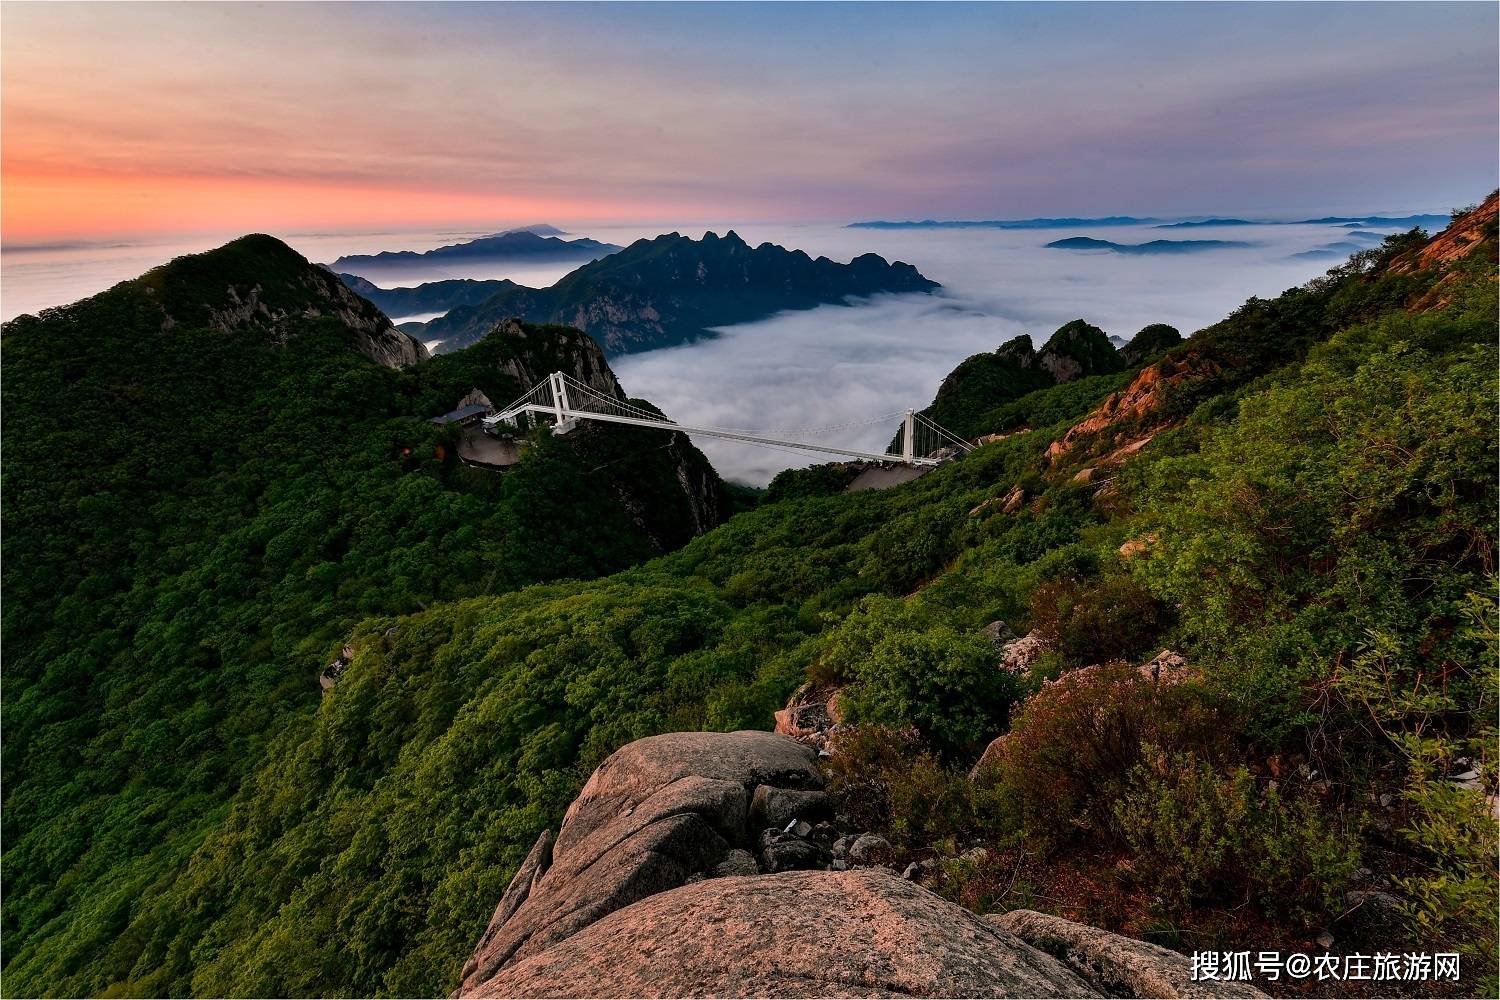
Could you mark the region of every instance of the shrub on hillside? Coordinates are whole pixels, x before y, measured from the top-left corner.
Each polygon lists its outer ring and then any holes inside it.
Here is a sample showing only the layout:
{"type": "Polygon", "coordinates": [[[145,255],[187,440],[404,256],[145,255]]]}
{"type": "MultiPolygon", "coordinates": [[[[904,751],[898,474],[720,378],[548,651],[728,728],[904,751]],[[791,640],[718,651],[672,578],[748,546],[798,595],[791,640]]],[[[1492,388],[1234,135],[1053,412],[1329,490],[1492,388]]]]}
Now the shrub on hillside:
{"type": "Polygon", "coordinates": [[[994,789],[1003,809],[1018,819],[1028,834],[1045,841],[1063,841],[1083,827],[1109,842],[1121,840],[1113,804],[1126,785],[1130,771],[1142,761],[1143,744],[1177,747],[1195,751],[1207,760],[1222,759],[1231,726],[1194,684],[1154,682],[1124,663],[1071,672],[1027,699],[997,752],[986,761],[975,780],[994,789]]]}
{"type": "MultiPolygon", "coordinates": [[[[1397,658],[1398,643],[1376,636],[1340,679],[1339,692],[1364,708],[1383,735],[1405,759],[1407,774],[1403,798],[1408,820],[1401,830],[1422,866],[1397,882],[1404,896],[1402,911],[1411,932],[1425,943],[1457,942],[1464,953],[1489,964],[1493,981],[1496,944],[1497,885],[1495,874],[1498,829],[1493,810],[1497,748],[1496,697],[1500,684],[1500,635],[1493,578],[1488,592],[1471,594],[1463,610],[1469,622],[1458,634],[1474,643],[1475,651],[1470,663],[1451,664],[1443,685],[1424,687],[1419,669],[1397,658]]],[[[1497,993],[1492,984],[1483,996],[1497,993]]]]}
{"type": "Polygon", "coordinates": [[[839,813],[847,817],[857,829],[881,833],[901,852],[922,848],[941,840],[968,840],[977,826],[970,785],[964,773],[946,767],[913,731],[878,725],[849,726],[839,731],[831,746],[828,790],[839,813]]]}
{"type": "Polygon", "coordinates": [[[1083,666],[1121,660],[1133,660],[1148,654],[1168,621],[1168,609],[1130,576],[1110,576],[1094,579],[1065,578],[1044,583],[1033,592],[1030,602],[1031,626],[1068,665],[1083,666]]]}
{"type": "Polygon", "coordinates": [[[952,500],[904,514],[879,527],[868,541],[866,558],[859,569],[860,577],[886,592],[909,593],[941,571],[958,553],[957,535],[966,522],[966,509],[962,503],[952,500]]]}
{"type": "Polygon", "coordinates": [[[1134,855],[1134,877],[1178,908],[1202,902],[1227,903],[1254,900],[1269,914],[1289,917],[1307,928],[1337,911],[1359,862],[1358,836],[1329,819],[1308,799],[1288,799],[1271,782],[1263,787],[1243,766],[1227,772],[1188,753],[1169,752],[1150,745],[1143,750],[1142,761],[1130,770],[1125,790],[1113,807],[1115,822],[1134,855]]]}
{"type": "MultiPolygon", "coordinates": [[[[1429,322],[1396,320],[1345,333],[1318,352],[1296,381],[1247,396],[1235,421],[1208,437],[1199,456],[1158,460],[1140,504],[1163,541],[1136,569],[1157,597],[1178,608],[1179,633],[1208,667],[1208,680],[1254,713],[1257,735],[1274,744],[1316,725],[1319,753],[1346,734],[1384,754],[1389,744],[1366,736],[1370,718],[1407,714],[1402,702],[1433,693],[1431,666],[1449,663],[1446,694],[1462,709],[1475,704],[1478,653],[1455,629],[1466,594],[1482,588],[1495,564],[1495,349],[1490,343],[1436,356],[1397,340],[1417,331],[1433,343],[1440,338],[1429,322]],[[1348,683],[1351,665],[1374,636],[1382,636],[1391,676],[1369,686],[1370,705],[1326,715],[1328,686],[1348,683]]],[[[1455,337],[1468,326],[1454,322],[1455,337]]]]}
{"type": "Polygon", "coordinates": [[[975,749],[1002,727],[1020,688],[1016,678],[996,668],[994,646],[980,636],[957,629],[935,611],[897,599],[871,597],[830,633],[813,670],[814,680],[849,682],[841,697],[850,722],[914,728],[942,754],[949,755],[975,749]]]}
{"type": "Polygon", "coordinates": [[[831,463],[802,469],[786,469],[776,475],[759,499],[760,504],[767,505],[800,498],[829,496],[842,493],[863,470],[861,465],[854,463],[831,463]]]}

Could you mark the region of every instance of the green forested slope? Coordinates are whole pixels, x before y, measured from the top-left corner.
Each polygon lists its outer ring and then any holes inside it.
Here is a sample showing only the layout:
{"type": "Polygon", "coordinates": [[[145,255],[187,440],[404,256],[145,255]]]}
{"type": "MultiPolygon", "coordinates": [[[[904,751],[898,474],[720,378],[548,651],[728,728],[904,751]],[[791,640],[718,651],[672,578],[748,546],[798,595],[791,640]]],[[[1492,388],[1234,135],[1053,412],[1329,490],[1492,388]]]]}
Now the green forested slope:
{"type": "Polygon", "coordinates": [[[4,925],[8,993],[68,990],[55,965],[35,979],[17,971],[16,956],[66,943],[78,993],[105,987],[89,964],[129,943],[118,937],[134,910],[162,890],[223,815],[229,799],[291,719],[305,718],[318,707],[317,675],[352,625],[370,615],[414,612],[437,602],[500,592],[531,582],[614,572],[692,536],[679,472],[705,490],[710,524],[724,501],[712,471],[690,445],[648,432],[592,431],[572,446],[542,439],[516,471],[503,477],[454,462],[452,437],[423,420],[478,384],[505,399],[525,388],[502,367],[588,364],[598,350],[578,332],[536,328],[404,372],[381,367],[357,352],[358,339],[336,314],[347,304],[321,297],[328,279],[278,242],[256,237],[170,266],[82,303],[4,327],[4,925]],[[253,288],[273,312],[230,322],[214,311],[230,282],[253,288]],[[638,522],[631,508],[659,512],[638,522]]]}
{"type": "MultiPolygon", "coordinates": [[[[492,554],[437,555],[440,592],[420,592],[419,568],[377,576],[407,553],[373,551],[364,603],[279,628],[238,566],[167,588],[160,610],[116,649],[97,641],[113,589],[81,590],[64,559],[51,572],[70,587],[77,628],[53,627],[15,609],[49,607],[47,585],[6,602],[6,628],[73,659],[52,684],[7,700],[7,801],[6,989],[14,993],[440,994],[450,990],[512,871],[543,826],[555,823],[591,767],[628,739],[672,729],[759,727],[804,678],[844,685],[851,717],[870,732],[912,725],[936,755],[902,745],[864,761],[902,757],[873,816],[905,854],[935,860],[942,890],[974,906],[995,905],[993,876],[956,852],[976,838],[1055,859],[1072,850],[1106,857],[1110,880],[1142,879],[1158,919],[1212,936],[1246,913],[1298,929],[1327,917],[1358,856],[1372,789],[1395,788],[1407,809],[1403,878],[1413,924],[1441,943],[1479,949],[1494,894],[1482,795],[1452,792],[1438,779],[1472,760],[1494,789],[1492,610],[1496,507],[1494,225],[1460,263],[1398,271],[1390,262],[1418,240],[1399,241],[1278,300],[1254,301],[1169,354],[1151,404],[1058,440],[1134,375],[1089,377],[996,404],[1024,407],[1031,428],[894,490],[789,499],[741,515],[678,551],[605,579],[482,593],[492,554]],[[1084,717],[1111,710],[1124,738],[1096,757],[1053,689],[999,675],[979,628],[997,618],[1050,636],[1044,676],[1117,658],[1136,662],[1171,644],[1199,671],[1165,703],[1128,671],[1084,717]],[[172,674],[208,687],[262,677],[232,723],[205,716],[213,788],[244,776],[227,808],[182,779],[196,765],[188,720],[162,737],[152,714],[89,683],[99,657],[134,657],[107,677],[155,687],[164,662],[131,651],[147,640],[188,659],[172,674]],[[310,712],[310,693],[271,719],[279,658],[298,658],[297,684],[346,636],[356,656],[335,690],[310,712]],[[1019,749],[973,785],[963,777],[979,750],[1008,726],[1019,749]],[[270,643],[270,656],[227,660],[205,635],[270,643]],[[1298,754],[1310,767],[1267,785],[1262,761],[1298,754]],[[1129,461],[1107,465],[1118,439],[1152,435],[1129,461]],[[84,734],[100,718],[119,718],[112,740],[96,749],[84,734]],[[270,634],[197,616],[204,603],[270,634]],[[1148,744],[1175,732],[1189,763],[1148,744]],[[991,503],[1019,488],[1025,500],[1012,514],[991,503]],[[100,790],[126,778],[143,794],[117,797],[100,790]]],[[[275,579],[304,601],[338,601],[339,587],[284,570],[275,579]]],[[[395,495],[412,475],[362,472],[395,495]]]]}

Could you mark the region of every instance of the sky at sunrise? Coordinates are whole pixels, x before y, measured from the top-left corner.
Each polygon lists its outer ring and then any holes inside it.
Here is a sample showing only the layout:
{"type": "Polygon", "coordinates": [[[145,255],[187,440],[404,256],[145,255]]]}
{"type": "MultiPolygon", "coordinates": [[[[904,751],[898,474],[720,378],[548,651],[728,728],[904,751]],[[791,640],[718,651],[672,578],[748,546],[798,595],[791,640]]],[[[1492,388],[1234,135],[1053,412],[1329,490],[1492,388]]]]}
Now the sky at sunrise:
{"type": "Polygon", "coordinates": [[[5,4],[0,10],[3,57],[3,236],[13,243],[233,229],[328,228],[718,219],[1005,218],[1043,215],[1423,211],[1467,203],[1496,185],[1496,4],[1200,5],[543,5],[5,4]]]}

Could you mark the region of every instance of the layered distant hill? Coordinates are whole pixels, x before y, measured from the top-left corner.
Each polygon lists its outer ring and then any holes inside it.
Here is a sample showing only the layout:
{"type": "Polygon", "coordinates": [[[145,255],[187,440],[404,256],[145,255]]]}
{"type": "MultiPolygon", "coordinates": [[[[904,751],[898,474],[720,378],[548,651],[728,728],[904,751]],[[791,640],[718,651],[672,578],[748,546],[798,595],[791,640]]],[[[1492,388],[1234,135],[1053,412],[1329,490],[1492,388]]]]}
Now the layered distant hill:
{"type": "Polygon", "coordinates": [[[851,223],[847,228],[884,229],[1043,229],[1141,225],[1156,223],[1159,219],[1124,216],[1110,216],[1093,218],[1077,218],[1073,217],[1020,219],[1016,220],[936,220],[904,221],[874,220],[851,223]]]}
{"type": "Polygon", "coordinates": [[[1386,237],[1381,234],[1362,230],[1350,230],[1346,229],[1341,239],[1309,250],[1293,254],[1292,258],[1305,259],[1342,259],[1354,253],[1368,249],[1373,245],[1382,243],[1386,237]]]}
{"type": "Polygon", "coordinates": [[[1424,214],[1418,214],[1400,217],[1367,216],[1353,217],[1330,216],[1314,219],[1298,220],[1297,224],[1364,225],[1380,228],[1408,229],[1414,227],[1420,227],[1426,229],[1442,229],[1450,223],[1451,219],[1450,215],[1424,214]]]}
{"type": "Polygon", "coordinates": [[[349,255],[340,257],[330,266],[334,271],[351,273],[366,277],[393,272],[409,273],[413,267],[495,262],[532,263],[593,260],[620,250],[618,246],[585,238],[566,240],[528,230],[515,230],[424,251],[384,251],[371,255],[349,255]]]}
{"type": "Polygon", "coordinates": [[[423,314],[444,313],[458,306],[477,304],[497,294],[520,286],[507,279],[448,279],[424,283],[414,287],[383,288],[370,281],[355,274],[342,273],[337,276],[352,290],[377,306],[389,317],[402,317],[423,314]]]}
{"type": "Polygon", "coordinates": [[[1235,218],[1211,218],[1200,220],[1190,220],[1158,225],[1154,228],[1164,229],[1255,225],[1259,223],[1250,220],[1235,218]]]}
{"type": "Polygon", "coordinates": [[[845,264],[767,243],[753,248],[732,231],[721,237],[710,231],[699,241],[674,233],[636,242],[626,249],[577,269],[547,289],[515,287],[474,306],[460,307],[427,324],[420,335],[426,341],[440,340],[444,353],[474,342],[501,320],[513,316],[529,322],[563,324],[583,329],[601,343],[607,354],[617,355],[679,344],[708,336],[712,328],[764,318],[779,311],[808,308],[881,293],[928,292],[940,287],[907,263],[889,262],[875,254],[864,254],[845,264]]]}
{"type": "Polygon", "coordinates": [[[1076,250],[1101,250],[1119,254],[1138,255],[1177,254],[1251,246],[1248,242],[1215,240],[1172,240],[1160,239],[1138,244],[1124,244],[1088,237],[1073,237],[1047,243],[1046,248],[1076,250]]]}
{"type": "Polygon", "coordinates": [[[851,223],[845,228],[884,229],[1045,229],[1110,227],[1140,225],[1153,225],[1157,228],[1192,228],[1196,227],[1297,224],[1349,224],[1402,229],[1414,227],[1440,228],[1448,224],[1449,216],[1421,214],[1399,217],[1366,216],[1354,217],[1325,217],[1317,219],[1277,219],[1253,220],[1229,217],[1184,220],[1171,222],[1151,217],[1111,216],[1090,218],[1068,217],[1001,220],[870,220],[851,223]]]}

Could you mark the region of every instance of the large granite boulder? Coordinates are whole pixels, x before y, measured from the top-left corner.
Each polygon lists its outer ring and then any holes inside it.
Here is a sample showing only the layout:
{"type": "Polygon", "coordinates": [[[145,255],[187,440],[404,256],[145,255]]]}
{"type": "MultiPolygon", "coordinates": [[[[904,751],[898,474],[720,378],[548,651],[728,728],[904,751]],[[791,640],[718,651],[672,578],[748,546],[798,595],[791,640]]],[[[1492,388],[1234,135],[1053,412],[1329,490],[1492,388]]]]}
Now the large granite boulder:
{"type": "Polygon", "coordinates": [[[469,994],[484,997],[687,997],[691,996],[828,997],[920,996],[981,997],[1101,996],[1060,962],[906,880],[880,869],[843,872],[796,872],[705,881],[656,896],[615,913],[566,940],[511,965],[469,994]]]}
{"type": "Polygon", "coordinates": [[[823,785],[814,751],[785,737],[763,732],[677,733],[643,739],[620,749],[597,769],[569,809],[555,840],[545,832],[514,878],[463,974],[462,992],[490,979],[497,971],[574,934],[613,911],[714,872],[734,850],[754,846],[748,824],[750,802],[758,786],[811,791],[823,785]]]}
{"type": "Polygon", "coordinates": [[[872,846],[869,868],[844,871],[783,871],[781,862],[757,861],[751,851],[768,839],[779,848],[799,847],[822,859],[817,830],[831,836],[835,827],[803,817],[825,808],[815,750],[777,733],[743,732],[729,734],[683,733],[647,738],[620,749],[594,773],[568,812],[558,834],[544,833],[515,875],[465,968],[457,995],[478,997],[847,996],[1085,997],[1158,994],[1164,996],[1253,996],[1255,992],[1189,982],[1187,960],[1162,949],[1063,921],[1041,925],[1014,917],[1016,926],[976,916],[880,866],[872,846]],[[764,826],[773,811],[778,822],[791,815],[786,827],[764,826]]]}

